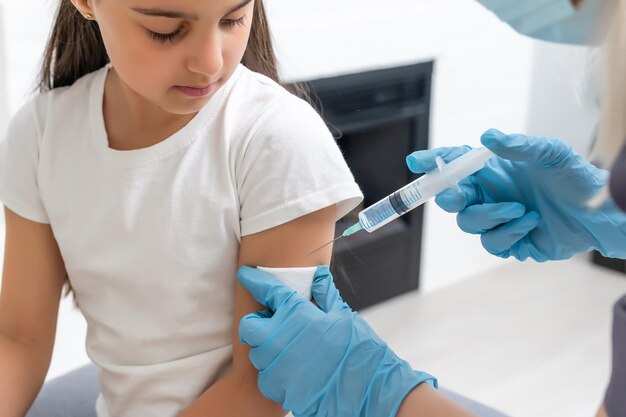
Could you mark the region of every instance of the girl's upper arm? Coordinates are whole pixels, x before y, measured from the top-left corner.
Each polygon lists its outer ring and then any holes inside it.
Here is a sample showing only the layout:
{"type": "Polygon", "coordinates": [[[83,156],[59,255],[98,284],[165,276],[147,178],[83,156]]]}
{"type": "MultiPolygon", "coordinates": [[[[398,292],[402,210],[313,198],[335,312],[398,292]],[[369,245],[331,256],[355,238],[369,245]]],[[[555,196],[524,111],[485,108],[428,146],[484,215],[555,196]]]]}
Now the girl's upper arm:
{"type": "MultiPolygon", "coordinates": [[[[333,205],[279,226],[262,232],[242,237],[239,258],[239,265],[275,267],[295,267],[316,266],[329,263],[332,251],[331,245],[307,257],[310,252],[331,240],[334,236],[336,213],[336,207],[333,205]]],[[[236,282],[234,313],[233,344],[234,348],[233,369],[257,373],[248,359],[249,348],[240,342],[238,336],[238,323],[245,314],[265,309],[265,307],[258,304],[240,284],[236,282]]]]}
{"type": "Polygon", "coordinates": [[[52,349],[55,334],[58,309],[62,290],[66,275],[64,264],[50,225],[33,222],[24,218],[5,208],[6,235],[2,284],[0,295],[0,330],[4,335],[22,343],[39,345],[46,348],[52,349]]]}

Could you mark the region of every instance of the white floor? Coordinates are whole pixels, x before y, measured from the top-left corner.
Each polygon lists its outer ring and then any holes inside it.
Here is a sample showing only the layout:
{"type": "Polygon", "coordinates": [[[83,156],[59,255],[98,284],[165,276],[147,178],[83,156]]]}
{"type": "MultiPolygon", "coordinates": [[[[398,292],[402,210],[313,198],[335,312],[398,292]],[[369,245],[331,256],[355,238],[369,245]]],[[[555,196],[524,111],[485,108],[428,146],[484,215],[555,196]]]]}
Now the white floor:
{"type": "MultiPolygon", "coordinates": [[[[437,376],[443,386],[490,405],[514,417],[588,417],[593,415],[602,397],[609,373],[610,351],[609,347],[611,308],[614,301],[626,292],[626,277],[591,265],[585,257],[569,261],[544,264],[503,262],[503,266],[486,274],[429,294],[409,294],[366,310],[362,314],[401,357],[407,359],[415,368],[428,371],[437,376]]],[[[49,379],[88,361],[84,351],[84,322],[67,299],[62,306],[56,347],[49,379]]]]}
{"type": "Polygon", "coordinates": [[[542,264],[530,263],[508,263],[486,275],[472,278],[464,282],[427,295],[409,294],[369,309],[362,314],[400,356],[411,362],[414,368],[429,371],[438,377],[441,385],[492,406],[514,417],[588,417],[594,415],[608,381],[610,361],[610,328],[613,302],[626,292],[626,276],[593,266],[585,257],[563,262],[542,264]]]}

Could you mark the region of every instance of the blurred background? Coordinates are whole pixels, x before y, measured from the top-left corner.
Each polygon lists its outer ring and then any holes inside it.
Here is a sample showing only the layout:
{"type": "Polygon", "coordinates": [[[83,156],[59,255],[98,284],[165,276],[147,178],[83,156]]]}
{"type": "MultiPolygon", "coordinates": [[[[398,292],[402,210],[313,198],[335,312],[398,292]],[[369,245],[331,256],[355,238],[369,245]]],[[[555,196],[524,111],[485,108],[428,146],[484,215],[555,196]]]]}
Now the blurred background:
{"type": "MultiPolygon", "coordinates": [[[[443,385],[515,416],[590,416],[600,403],[609,375],[609,333],[612,302],[626,291],[624,274],[594,265],[587,256],[547,265],[504,260],[485,254],[478,238],[459,231],[454,218],[430,203],[413,219],[421,237],[412,256],[403,259],[412,275],[407,289],[366,303],[367,296],[355,295],[355,303],[362,302],[363,314],[389,343],[417,368],[437,375],[443,385]]],[[[473,0],[388,0],[384,2],[369,0],[265,0],[284,81],[336,80],[367,92],[368,80],[395,76],[394,68],[418,68],[424,78],[419,146],[478,145],[481,133],[492,126],[502,131],[561,137],[583,154],[589,149],[598,118],[597,97],[593,81],[594,49],[548,44],[520,36],[473,0]]],[[[9,119],[31,95],[56,4],[56,0],[0,0],[0,134],[4,134],[9,119]]],[[[62,302],[56,347],[48,379],[88,362],[84,349],[85,322],[69,300],[62,302]]],[[[371,125],[365,119],[346,136],[345,143],[371,125]]],[[[353,144],[343,149],[349,162],[358,152],[353,144]]],[[[398,152],[392,163],[403,165],[406,152],[398,152]]],[[[376,96],[383,108],[392,99],[376,96]]],[[[387,277],[378,275],[370,278],[384,282],[387,277]]],[[[378,166],[368,162],[374,175],[378,166]]]]}

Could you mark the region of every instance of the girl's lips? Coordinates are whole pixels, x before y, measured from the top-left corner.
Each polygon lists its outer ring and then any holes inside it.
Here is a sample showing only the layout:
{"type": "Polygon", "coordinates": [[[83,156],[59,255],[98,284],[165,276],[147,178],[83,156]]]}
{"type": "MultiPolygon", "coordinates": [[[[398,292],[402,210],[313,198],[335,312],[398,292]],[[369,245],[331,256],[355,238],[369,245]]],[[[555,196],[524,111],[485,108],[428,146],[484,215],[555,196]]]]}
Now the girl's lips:
{"type": "Polygon", "coordinates": [[[204,97],[210,95],[214,91],[217,84],[218,83],[214,82],[204,87],[179,86],[175,87],[184,94],[191,97],[204,97]]]}

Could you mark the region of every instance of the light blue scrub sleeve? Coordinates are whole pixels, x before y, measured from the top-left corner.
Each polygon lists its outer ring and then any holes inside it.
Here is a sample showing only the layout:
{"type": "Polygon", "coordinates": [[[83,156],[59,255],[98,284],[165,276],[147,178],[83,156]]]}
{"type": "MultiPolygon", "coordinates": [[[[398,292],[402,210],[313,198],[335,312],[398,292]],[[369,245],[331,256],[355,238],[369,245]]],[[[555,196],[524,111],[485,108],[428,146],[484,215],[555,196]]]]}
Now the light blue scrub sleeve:
{"type": "Polygon", "coordinates": [[[477,0],[493,12],[502,20],[507,23],[519,33],[538,39],[559,43],[578,44],[596,43],[601,36],[601,22],[609,7],[610,0],[583,0],[577,9],[572,5],[571,0],[477,0]]]}

